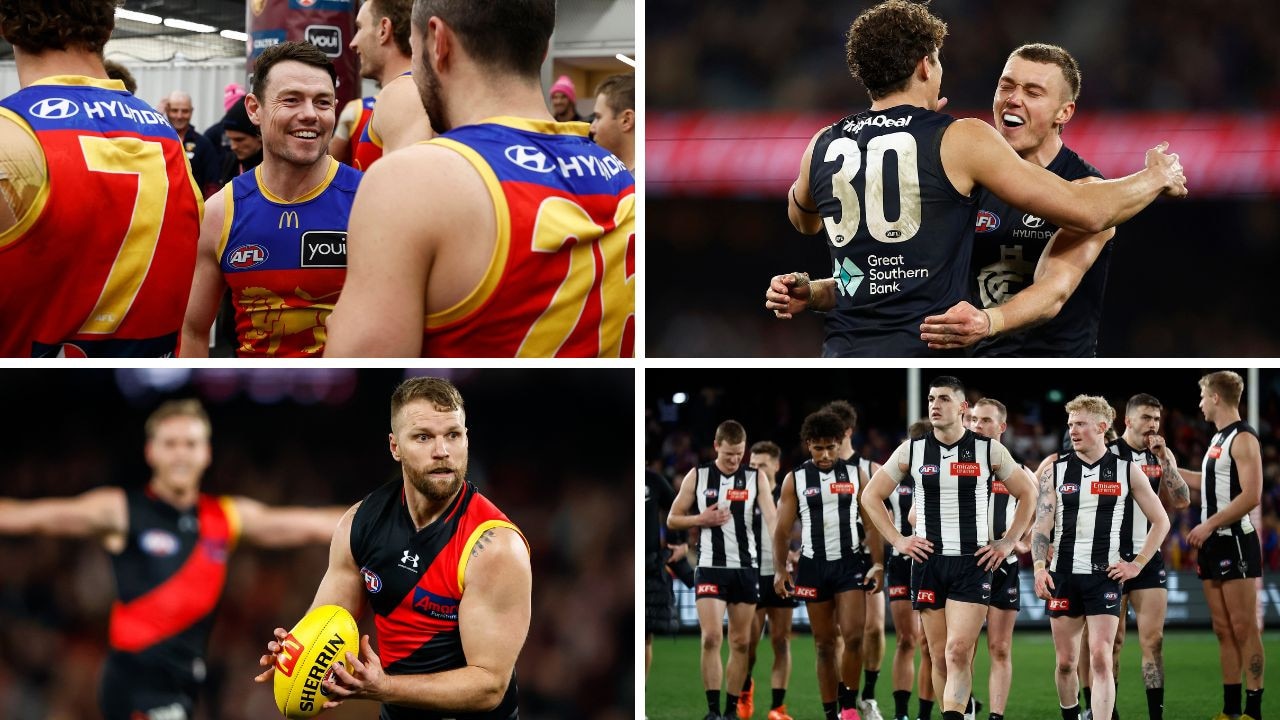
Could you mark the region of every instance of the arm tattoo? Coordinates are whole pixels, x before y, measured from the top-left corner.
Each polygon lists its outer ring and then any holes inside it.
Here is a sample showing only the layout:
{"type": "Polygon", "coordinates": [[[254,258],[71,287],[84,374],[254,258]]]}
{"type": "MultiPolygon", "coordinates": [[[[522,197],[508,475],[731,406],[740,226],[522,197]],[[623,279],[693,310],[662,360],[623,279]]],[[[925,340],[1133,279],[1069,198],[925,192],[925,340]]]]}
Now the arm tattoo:
{"type": "Polygon", "coordinates": [[[1056,503],[1055,492],[1053,485],[1054,470],[1052,464],[1041,473],[1039,493],[1035,525],[1039,527],[1045,519],[1053,515],[1056,503]]]}
{"type": "Polygon", "coordinates": [[[1162,457],[1160,461],[1165,486],[1174,500],[1189,502],[1189,487],[1181,475],[1176,465],[1170,462],[1167,457],[1162,457]]]}
{"type": "Polygon", "coordinates": [[[485,547],[485,542],[492,542],[494,538],[494,532],[492,529],[486,530],[476,542],[471,553],[471,557],[472,559],[476,558],[485,547]]]}
{"type": "Polygon", "coordinates": [[[1050,541],[1048,536],[1040,532],[1034,532],[1032,539],[1032,557],[1034,562],[1046,561],[1048,550],[1050,546],[1050,541]]]}

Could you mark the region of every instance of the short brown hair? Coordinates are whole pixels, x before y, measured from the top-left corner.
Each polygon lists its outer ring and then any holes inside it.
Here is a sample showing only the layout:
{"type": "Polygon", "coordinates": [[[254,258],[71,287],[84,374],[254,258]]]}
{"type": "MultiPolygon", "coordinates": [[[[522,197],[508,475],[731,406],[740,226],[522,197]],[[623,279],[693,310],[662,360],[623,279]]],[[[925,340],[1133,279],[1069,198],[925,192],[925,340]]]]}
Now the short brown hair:
{"type": "Polygon", "coordinates": [[[1140,393],[1132,396],[1128,401],[1126,408],[1126,415],[1131,414],[1141,407],[1152,407],[1158,409],[1162,409],[1162,405],[1160,401],[1152,395],[1145,393],[1140,393]]]}
{"type": "Polygon", "coordinates": [[[912,440],[916,440],[926,437],[932,430],[932,426],[931,421],[927,420],[919,420],[911,424],[908,429],[908,437],[912,440]]]}
{"type": "Polygon", "coordinates": [[[845,429],[853,429],[857,427],[857,413],[854,407],[846,400],[835,400],[828,403],[820,409],[823,411],[833,413],[841,419],[845,424],[845,429]]]}
{"type": "Polygon", "coordinates": [[[1090,396],[1081,394],[1066,404],[1065,408],[1068,413],[1077,412],[1084,412],[1093,414],[1104,419],[1109,426],[1114,422],[1116,411],[1103,396],[1090,396]]]}
{"type": "Polygon", "coordinates": [[[429,19],[434,16],[439,18],[457,34],[466,53],[482,65],[512,72],[527,78],[537,78],[548,50],[550,37],[555,28],[556,0],[415,0],[412,17],[415,28],[425,35],[429,19]]]}
{"type": "Polygon", "coordinates": [[[137,87],[137,83],[131,72],[123,65],[115,61],[109,60],[105,60],[104,65],[108,78],[122,81],[126,89],[131,94],[136,94],[137,87]]]}
{"type": "Polygon", "coordinates": [[[862,82],[873,100],[879,99],[907,87],[916,64],[922,58],[940,50],[947,32],[947,24],[930,13],[926,3],[919,4],[902,0],[887,0],[860,14],[852,24],[847,34],[846,59],[851,75],[862,82]]]}
{"type": "Polygon", "coordinates": [[[195,399],[168,400],[156,408],[148,417],[145,423],[145,435],[148,440],[153,438],[163,422],[174,417],[190,417],[198,420],[206,427],[206,437],[211,436],[211,422],[201,403],[195,399]]]}
{"type": "Polygon", "coordinates": [[[410,56],[412,52],[409,38],[413,5],[413,0],[364,0],[369,4],[371,17],[376,25],[384,16],[390,20],[394,42],[403,55],[410,56]]]}
{"type": "Polygon", "coordinates": [[[775,442],[764,440],[766,441],[759,441],[753,444],[750,449],[750,454],[766,454],[773,458],[775,461],[780,460],[781,454],[781,449],[775,442]]]}
{"type": "Polygon", "coordinates": [[[0,0],[0,33],[6,41],[25,52],[40,53],[51,50],[65,50],[77,48],[100,54],[114,28],[115,9],[117,4],[115,0],[0,0]]]}
{"type": "Polygon", "coordinates": [[[847,428],[843,419],[833,412],[821,410],[806,417],[801,428],[801,439],[806,442],[821,439],[834,439],[838,441],[842,439],[847,428]]]}
{"type": "Polygon", "coordinates": [[[718,444],[723,443],[733,444],[744,443],[746,439],[746,432],[742,424],[734,420],[725,420],[717,427],[714,438],[714,442],[718,444]]]}
{"type": "Polygon", "coordinates": [[[425,400],[431,403],[436,410],[446,412],[464,409],[463,399],[458,389],[447,379],[426,376],[407,379],[398,386],[391,397],[391,418],[393,431],[397,416],[402,408],[413,401],[425,400]]]}
{"type": "Polygon", "coordinates": [[[1068,85],[1069,95],[1068,102],[1074,102],[1078,97],[1081,86],[1081,75],[1078,64],[1073,56],[1063,48],[1055,45],[1041,43],[1023,44],[1011,52],[1009,58],[1018,57],[1034,62],[1057,65],[1060,69],[1068,85]]]}
{"type": "Polygon", "coordinates": [[[323,69],[327,72],[336,87],[336,72],[332,60],[322,51],[312,43],[305,41],[289,41],[266,48],[256,60],[251,91],[259,102],[265,102],[265,91],[270,70],[274,65],[284,61],[295,61],[323,69]]]}
{"type": "Polygon", "coordinates": [[[1199,381],[1199,386],[1219,395],[1224,403],[1231,407],[1238,406],[1244,390],[1244,382],[1242,377],[1234,371],[1219,371],[1203,376],[1199,381]]]}
{"type": "Polygon", "coordinates": [[[625,111],[635,109],[635,78],[634,73],[609,76],[599,86],[596,92],[597,96],[603,95],[608,106],[614,114],[620,114],[625,111]]]}
{"type": "Polygon", "coordinates": [[[991,406],[997,410],[1000,422],[1006,422],[1008,414],[1006,406],[1000,401],[993,398],[984,397],[976,401],[973,405],[975,407],[984,404],[991,406]]]}

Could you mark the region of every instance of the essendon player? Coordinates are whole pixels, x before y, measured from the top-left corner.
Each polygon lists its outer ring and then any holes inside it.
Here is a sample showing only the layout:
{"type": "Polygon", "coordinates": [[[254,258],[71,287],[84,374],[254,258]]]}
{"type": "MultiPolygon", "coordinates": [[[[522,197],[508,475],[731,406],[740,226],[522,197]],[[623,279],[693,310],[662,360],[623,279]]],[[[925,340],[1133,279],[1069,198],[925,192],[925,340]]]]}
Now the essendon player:
{"type": "Polygon", "coordinates": [[[215,496],[200,492],[200,478],[210,462],[210,427],[207,415],[196,400],[180,400],[162,403],[146,421],[145,458],[153,473],[145,488],[100,487],[70,499],[0,500],[0,533],[97,538],[110,555],[119,599],[112,607],[109,631],[110,652],[104,669],[100,702],[106,720],[135,720],[139,717],[184,719],[193,717],[196,694],[205,677],[204,652],[226,578],[228,556],[239,542],[265,547],[285,547],[329,541],[344,508],[271,507],[245,497],[215,496]]]}
{"type": "Polygon", "coordinates": [[[587,139],[587,124],[552,121],[538,79],[555,23],[555,0],[501,3],[460,0],[417,0],[412,16],[413,76],[437,137],[382,157],[364,180],[351,214],[349,274],[331,321],[327,354],[332,356],[615,357],[633,355],[635,182],[620,160],[587,139]]]}
{"type": "Polygon", "coordinates": [[[183,148],[167,118],[127,92],[122,82],[107,79],[101,51],[113,31],[116,2],[109,0],[0,0],[0,33],[13,47],[21,89],[0,102],[0,317],[0,355],[11,357],[160,357],[174,354],[182,321],[183,301],[191,285],[202,206],[183,148]]]}
{"type": "MultiPolygon", "coordinates": [[[[419,377],[404,381],[391,396],[390,454],[401,464],[402,478],[383,485],[343,514],[331,546],[329,567],[318,588],[311,607],[336,603],[358,616],[366,605],[372,608],[378,633],[377,653],[365,635],[351,672],[336,668],[324,685],[328,709],[352,699],[380,701],[382,720],[514,720],[518,715],[514,665],[529,629],[532,579],[528,544],[522,534],[499,509],[466,480],[468,441],[463,399],[455,386],[441,378],[419,377]]],[[[260,664],[268,668],[255,679],[259,682],[271,682],[275,659],[288,632],[278,627],[260,664]]]]}
{"type": "MultiPolygon", "coordinates": [[[[1159,400],[1152,395],[1141,393],[1131,397],[1126,405],[1124,433],[1108,446],[1111,452],[1139,467],[1161,499],[1175,510],[1186,508],[1190,503],[1188,486],[1181,476],[1172,452],[1159,434],[1162,406],[1159,400]]],[[[1166,572],[1162,553],[1158,550],[1138,576],[1123,584],[1120,618],[1126,619],[1129,605],[1133,605],[1138,626],[1143,681],[1145,686],[1150,720],[1162,720],[1164,698],[1163,631],[1167,607],[1166,572]]],[[[1125,503],[1125,515],[1121,529],[1121,558],[1132,560],[1149,527],[1146,517],[1135,509],[1132,494],[1125,503]]],[[[1121,621],[1118,626],[1113,654],[1113,669],[1118,689],[1120,652],[1124,642],[1127,623],[1121,621]]]]}
{"type": "Polygon", "coordinates": [[[1056,684],[1063,720],[1077,720],[1079,712],[1076,668],[1082,631],[1087,632],[1092,676],[1092,710],[1094,718],[1111,718],[1115,699],[1112,650],[1120,615],[1121,583],[1138,576],[1167,534],[1170,522],[1148,480],[1136,464],[1120,458],[1106,448],[1105,434],[1116,414],[1104,398],[1080,395],[1065,405],[1073,453],[1067,453],[1042,471],[1032,537],[1036,595],[1046,600],[1057,660],[1056,684]],[[1125,501],[1131,495],[1150,523],[1140,550],[1131,561],[1121,558],[1120,551],[1125,501]],[[1046,566],[1050,544],[1054,552],[1052,569],[1046,566]]]}
{"type": "Polygon", "coordinates": [[[751,516],[753,508],[759,508],[763,518],[763,535],[771,538],[775,524],[775,507],[765,475],[741,464],[746,451],[746,431],[740,423],[727,419],[716,428],[713,446],[717,459],[690,470],[684,477],[667,521],[670,529],[678,531],[698,528],[700,542],[696,571],[696,605],[702,640],[701,671],[708,709],[707,720],[719,720],[719,698],[722,678],[726,688],[725,718],[736,717],[740,690],[746,682],[752,624],[759,596],[758,587],[759,556],[751,516]],[[728,614],[729,662],[723,668],[720,655],[726,610],[728,614]]]}
{"type": "Polygon", "coordinates": [[[1241,713],[1240,698],[1242,672],[1247,697],[1243,717],[1260,720],[1265,658],[1259,626],[1256,620],[1257,598],[1255,579],[1261,576],[1261,552],[1259,534],[1249,513],[1261,503],[1262,464],[1257,431],[1241,418],[1239,404],[1244,388],[1243,378],[1233,371],[1218,371],[1200,378],[1200,408],[1206,420],[1217,430],[1204,457],[1200,472],[1181,470],[1189,485],[1201,492],[1200,522],[1188,536],[1188,542],[1199,549],[1198,568],[1219,646],[1225,704],[1219,718],[1234,717],[1241,713]]]}
{"type": "MultiPolygon", "coordinates": [[[[846,56],[851,74],[865,85],[873,103],[869,110],[846,117],[816,133],[801,157],[798,177],[788,193],[788,216],[796,230],[810,235],[825,231],[832,261],[832,278],[809,284],[793,273],[772,278],[765,306],[784,318],[808,307],[828,311],[822,356],[935,356],[920,337],[919,324],[923,317],[940,314],[968,296],[974,228],[974,191],[981,186],[1013,205],[1059,225],[1080,231],[1099,232],[1133,216],[1162,193],[1185,196],[1184,179],[1176,155],[1164,155],[1165,144],[1147,152],[1147,169],[1119,180],[1085,184],[1070,183],[1039,166],[1022,160],[993,127],[976,118],[958,120],[940,112],[941,53],[947,26],[920,3],[888,0],[859,15],[849,30],[846,56]]],[[[999,311],[988,311],[992,330],[1000,331],[999,311]]]]}
{"type": "Polygon", "coordinates": [[[943,720],[960,720],[970,701],[974,647],[988,608],[992,587],[992,572],[1015,550],[1015,542],[1031,521],[1033,486],[1003,445],[964,428],[960,418],[968,406],[960,380],[946,375],[931,381],[928,396],[929,418],[934,430],[923,438],[906,440],[872,479],[864,499],[867,516],[896,549],[916,560],[911,573],[912,606],[920,610],[932,661],[934,690],[942,688],[943,720]],[[915,532],[905,536],[895,525],[883,502],[908,474],[915,478],[915,532]],[[1003,538],[992,540],[989,519],[989,496],[994,481],[1002,482],[1018,502],[1018,509],[1003,538]]]}
{"type": "Polygon", "coordinates": [[[857,720],[858,710],[866,595],[870,591],[877,600],[882,583],[883,547],[878,533],[868,527],[868,543],[871,548],[871,565],[858,540],[857,519],[864,512],[862,499],[868,477],[855,461],[840,459],[840,444],[848,423],[837,415],[825,410],[807,416],[800,433],[811,458],[785,477],[780,496],[778,523],[773,536],[774,556],[785,554],[797,516],[801,522],[801,549],[794,588],[785,575],[775,575],[774,590],[782,597],[793,596],[805,600],[815,645],[819,692],[826,720],[857,720]],[[838,641],[842,641],[842,651],[837,655],[838,641]]]}

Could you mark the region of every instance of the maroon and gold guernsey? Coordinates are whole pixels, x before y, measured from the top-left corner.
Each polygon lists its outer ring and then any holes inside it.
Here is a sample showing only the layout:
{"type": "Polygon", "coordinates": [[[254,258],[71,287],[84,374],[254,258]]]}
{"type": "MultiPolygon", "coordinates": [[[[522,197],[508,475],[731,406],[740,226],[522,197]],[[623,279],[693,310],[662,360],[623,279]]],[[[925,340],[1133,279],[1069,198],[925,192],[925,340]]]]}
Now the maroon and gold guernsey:
{"type": "MultiPolygon", "coordinates": [[[[470,482],[464,482],[461,490],[441,516],[423,529],[417,530],[406,506],[402,480],[387,483],[364,499],[354,517],[351,530],[351,552],[365,583],[365,597],[375,614],[378,644],[376,651],[386,672],[392,675],[435,673],[466,666],[459,629],[459,607],[465,588],[465,574],[473,547],[485,531],[498,527],[520,530],[470,482]]],[[[517,688],[514,672],[505,695],[495,710],[477,713],[433,712],[383,704],[381,720],[506,720],[517,717],[517,688]]]]}
{"type": "Polygon", "coordinates": [[[0,101],[0,120],[24,131],[39,144],[38,158],[4,157],[7,190],[10,207],[26,208],[15,224],[0,236],[0,356],[155,357],[174,353],[191,284],[203,205],[181,143],[165,117],[124,90],[123,83],[78,76],[46,77],[0,101]]]}
{"type": "Polygon", "coordinates": [[[422,352],[423,357],[627,357],[634,356],[635,181],[619,159],[589,140],[587,123],[561,123],[497,116],[477,124],[460,127],[428,142],[461,153],[483,178],[496,213],[497,238],[486,273],[472,292],[455,306],[426,316],[422,352]]]}

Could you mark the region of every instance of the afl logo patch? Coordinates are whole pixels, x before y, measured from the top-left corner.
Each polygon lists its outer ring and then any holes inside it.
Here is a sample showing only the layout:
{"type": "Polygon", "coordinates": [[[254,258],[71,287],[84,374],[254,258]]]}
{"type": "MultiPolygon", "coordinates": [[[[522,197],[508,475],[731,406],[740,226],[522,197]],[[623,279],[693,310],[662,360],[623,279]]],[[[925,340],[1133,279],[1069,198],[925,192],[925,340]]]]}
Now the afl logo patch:
{"type": "Polygon", "coordinates": [[[1107,601],[1113,601],[1118,599],[1118,594],[1115,592],[1108,592],[1104,594],[1104,599],[1107,601]]]}
{"type": "Polygon", "coordinates": [[[364,581],[367,590],[371,593],[377,594],[382,588],[382,580],[378,575],[367,567],[363,567],[360,571],[364,581]]]}
{"type": "Polygon", "coordinates": [[[820,488],[816,487],[808,487],[804,489],[803,494],[806,497],[812,497],[817,495],[821,492],[820,488]]]}
{"type": "Polygon", "coordinates": [[[46,98],[36,103],[29,108],[29,112],[34,116],[44,119],[56,120],[69,118],[78,114],[79,108],[73,101],[63,98],[46,98]]]}
{"type": "Polygon", "coordinates": [[[1074,494],[1079,491],[1079,485],[1072,483],[1064,483],[1060,488],[1060,492],[1065,495],[1074,494]]]}
{"type": "Polygon", "coordinates": [[[169,557],[177,554],[180,544],[176,536],[168,532],[154,529],[144,532],[139,538],[139,547],[147,554],[154,557],[169,557]]]}
{"type": "Polygon", "coordinates": [[[913,495],[913,488],[910,486],[906,486],[905,485],[897,487],[897,493],[900,495],[913,495]]]}
{"type": "Polygon", "coordinates": [[[718,496],[718,490],[714,489],[709,489],[704,491],[704,495],[710,498],[714,498],[718,496]]]}
{"type": "Polygon", "coordinates": [[[541,173],[551,172],[554,168],[544,153],[533,146],[515,145],[507,147],[504,154],[510,162],[524,169],[541,173]]]}
{"type": "Polygon", "coordinates": [[[228,257],[228,263],[232,268],[243,270],[255,267],[265,262],[268,257],[268,252],[265,247],[255,244],[238,246],[228,257]]]}
{"type": "Polygon", "coordinates": [[[938,466],[936,465],[928,464],[920,466],[919,470],[920,474],[924,475],[931,474],[938,474],[938,466]]]}
{"type": "Polygon", "coordinates": [[[1041,218],[1032,214],[1025,214],[1023,217],[1023,224],[1029,228],[1038,228],[1043,226],[1044,220],[1041,218]]]}
{"type": "Polygon", "coordinates": [[[1000,226],[1000,218],[995,214],[989,211],[983,210],[977,214],[975,221],[975,233],[986,233],[994,231],[1000,226]]]}

